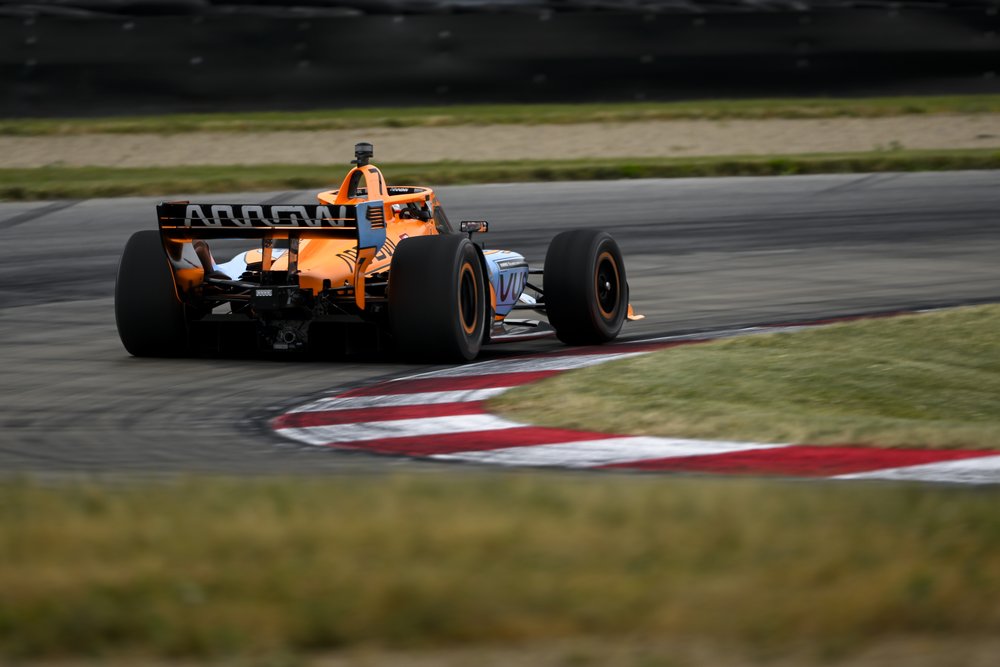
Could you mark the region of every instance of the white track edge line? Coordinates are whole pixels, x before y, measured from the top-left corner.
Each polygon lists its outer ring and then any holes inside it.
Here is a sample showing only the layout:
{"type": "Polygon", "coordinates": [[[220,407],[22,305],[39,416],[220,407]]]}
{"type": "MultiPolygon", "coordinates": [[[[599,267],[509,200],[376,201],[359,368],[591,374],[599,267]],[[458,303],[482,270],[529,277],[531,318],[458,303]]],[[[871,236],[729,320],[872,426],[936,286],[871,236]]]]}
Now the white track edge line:
{"type": "Polygon", "coordinates": [[[577,468],[593,467],[623,463],[632,463],[649,460],[732,453],[739,451],[782,448],[789,445],[687,439],[638,436],[622,436],[596,440],[572,441],[538,445],[512,447],[434,455],[430,458],[442,460],[472,462],[510,466],[551,466],[577,468]]]}
{"type": "Polygon", "coordinates": [[[846,480],[878,480],[944,482],[972,484],[1000,484],[1000,455],[995,456],[979,456],[940,462],[912,465],[835,476],[831,479],[846,480]]]}
{"type": "Polygon", "coordinates": [[[294,427],[275,429],[277,434],[311,445],[331,445],[389,438],[399,438],[419,436],[430,436],[477,431],[497,430],[521,427],[523,424],[485,413],[481,414],[462,415],[370,422],[360,422],[322,426],[294,427]]]}
{"type": "Polygon", "coordinates": [[[389,394],[369,396],[351,396],[323,398],[292,409],[288,414],[295,413],[385,407],[394,407],[420,405],[431,405],[445,403],[483,401],[506,391],[511,387],[498,387],[470,390],[458,390],[404,394],[389,394]]]}

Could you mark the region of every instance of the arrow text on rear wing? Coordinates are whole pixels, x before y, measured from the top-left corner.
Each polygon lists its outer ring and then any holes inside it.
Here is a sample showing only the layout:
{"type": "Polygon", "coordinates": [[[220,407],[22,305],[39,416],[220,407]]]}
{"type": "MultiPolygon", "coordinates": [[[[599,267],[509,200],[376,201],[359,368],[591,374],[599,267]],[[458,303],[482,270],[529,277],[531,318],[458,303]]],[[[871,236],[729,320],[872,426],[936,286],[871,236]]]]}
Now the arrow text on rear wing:
{"type": "Polygon", "coordinates": [[[197,229],[218,228],[240,229],[253,228],[353,228],[357,225],[355,206],[312,205],[266,205],[163,203],[157,207],[161,227],[168,227],[197,229]]]}

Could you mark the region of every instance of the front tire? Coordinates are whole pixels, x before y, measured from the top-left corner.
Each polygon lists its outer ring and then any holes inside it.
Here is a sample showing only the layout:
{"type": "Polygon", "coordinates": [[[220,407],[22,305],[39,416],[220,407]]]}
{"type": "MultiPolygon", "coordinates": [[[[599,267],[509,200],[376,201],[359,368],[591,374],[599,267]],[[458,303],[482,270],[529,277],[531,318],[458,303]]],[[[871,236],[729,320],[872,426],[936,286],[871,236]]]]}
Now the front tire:
{"type": "Polygon", "coordinates": [[[178,299],[173,277],[159,232],[152,230],[135,232],[128,240],[119,264],[115,288],[115,319],[122,344],[131,355],[139,357],[170,357],[184,354],[188,348],[188,331],[184,306],[178,299]]]}
{"type": "Polygon", "coordinates": [[[618,245],[608,233],[592,229],[579,229],[561,232],[551,242],[546,254],[544,266],[544,294],[547,316],[559,339],[570,345],[601,344],[614,339],[619,333],[627,314],[628,292],[624,263],[618,245]]]}
{"type": "Polygon", "coordinates": [[[485,336],[487,321],[487,288],[485,274],[476,248],[466,237],[457,235],[433,235],[405,239],[398,246],[392,260],[389,283],[389,314],[391,330],[401,352],[408,359],[426,361],[468,361],[477,356],[485,336]]]}

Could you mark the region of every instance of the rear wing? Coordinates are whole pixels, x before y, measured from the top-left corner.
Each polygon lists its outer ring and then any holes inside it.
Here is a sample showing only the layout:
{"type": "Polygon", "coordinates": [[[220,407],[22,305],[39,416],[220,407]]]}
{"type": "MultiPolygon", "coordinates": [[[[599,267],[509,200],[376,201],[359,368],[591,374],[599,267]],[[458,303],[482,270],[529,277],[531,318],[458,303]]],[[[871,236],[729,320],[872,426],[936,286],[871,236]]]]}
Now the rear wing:
{"type": "Polygon", "coordinates": [[[159,228],[165,238],[182,241],[206,238],[356,238],[360,247],[381,247],[385,240],[385,214],[383,202],[377,201],[349,205],[317,204],[270,205],[264,204],[201,204],[184,202],[162,202],[156,206],[159,228]]]}
{"type": "Polygon", "coordinates": [[[354,278],[355,299],[360,309],[364,310],[364,272],[386,240],[385,202],[371,201],[352,204],[203,204],[182,201],[159,203],[156,208],[160,232],[166,245],[191,242],[197,239],[220,238],[254,238],[263,240],[264,270],[269,270],[273,239],[290,239],[288,274],[295,274],[299,239],[354,239],[357,250],[354,278]]]}

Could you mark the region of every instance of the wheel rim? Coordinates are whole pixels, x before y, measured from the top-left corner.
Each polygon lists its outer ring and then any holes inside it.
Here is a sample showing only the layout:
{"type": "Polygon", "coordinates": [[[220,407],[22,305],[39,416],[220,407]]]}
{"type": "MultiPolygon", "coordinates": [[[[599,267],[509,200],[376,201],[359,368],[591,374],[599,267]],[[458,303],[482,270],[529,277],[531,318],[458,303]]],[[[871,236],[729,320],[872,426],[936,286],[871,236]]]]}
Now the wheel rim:
{"type": "Polygon", "coordinates": [[[603,317],[608,320],[613,319],[618,308],[620,299],[620,281],[617,263],[610,252],[604,251],[598,258],[595,274],[595,292],[599,309],[603,317]]]}
{"type": "Polygon", "coordinates": [[[459,283],[458,301],[461,324],[466,334],[471,336],[475,333],[478,323],[478,303],[479,299],[477,278],[471,264],[467,262],[462,265],[459,283]]]}

